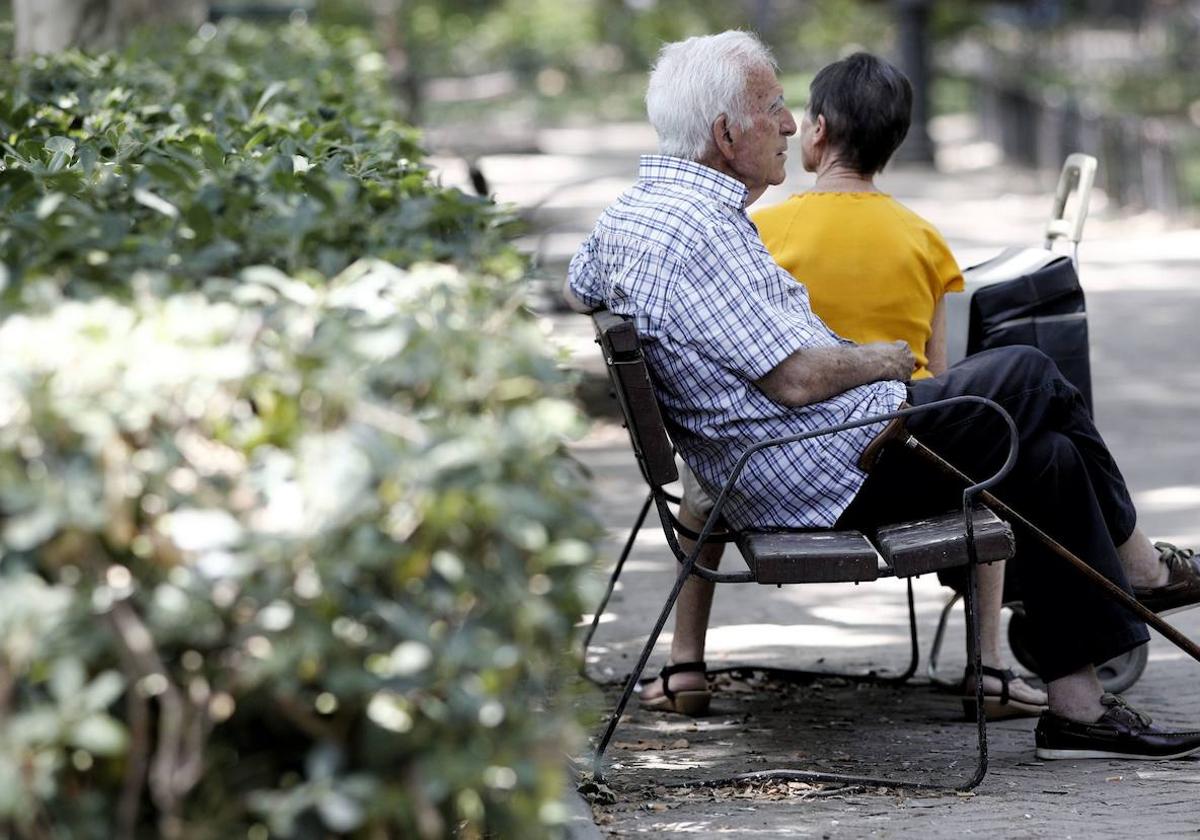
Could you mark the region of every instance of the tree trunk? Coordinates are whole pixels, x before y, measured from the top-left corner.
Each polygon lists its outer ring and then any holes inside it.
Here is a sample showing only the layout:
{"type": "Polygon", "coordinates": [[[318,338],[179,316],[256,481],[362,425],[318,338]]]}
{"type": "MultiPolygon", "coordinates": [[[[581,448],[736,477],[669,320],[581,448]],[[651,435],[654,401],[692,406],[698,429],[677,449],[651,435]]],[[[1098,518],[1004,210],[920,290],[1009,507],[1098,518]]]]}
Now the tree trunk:
{"type": "Polygon", "coordinates": [[[406,106],[406,117],[413,125],[421,121],[424,103],[424,92],[421,65],[420,41],[411,36],[414,0],[373,0],[373,10],[376,30],[382,41],[389,66],[392,82],[400,92],[406,106]]]}
{"type": "Polygon", "coordinates": [[[198,25],[207,15],[207,0],[14,0],[15,51],[18,58],[38,53],[49,53],[75,47],[91,50],[104,50],[119,46],[127,32],[136,25],[180,22],[198,25]]]}
{"type": "Polygon", "coordinates": [[[896,153],[897,161],[933,163],[935,158],[935,148],[929,132],[929,122],[931,115],[931,28],[930,17],[934,0],[893,0],[894,18],[898,29],[899,67],[908,75],[912,88],[912,111],[911,124],[906,138],[896,153]]]}

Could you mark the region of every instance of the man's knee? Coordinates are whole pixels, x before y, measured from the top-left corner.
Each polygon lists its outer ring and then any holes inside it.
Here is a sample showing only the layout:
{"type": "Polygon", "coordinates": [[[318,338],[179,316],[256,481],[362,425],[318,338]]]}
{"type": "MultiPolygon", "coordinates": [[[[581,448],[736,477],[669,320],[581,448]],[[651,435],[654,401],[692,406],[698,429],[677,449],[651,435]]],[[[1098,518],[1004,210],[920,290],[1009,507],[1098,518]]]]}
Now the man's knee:
{"type": "Polygon", "coordinates": [[[1057,432],[1047,432],[1024,442],[1019,454],[1024,467],[1022,481],[1028,481],[1039,492],[1053,496],[1062,490],[1064,482],[1068,484],[1087,480],[1087,474],[1078,450],[1069,437],[1057,432]]]}
{"type": "Polygon", "coordinates": [[[909,387],[913,400],[918,405],[938,399],[960,395],[974,395],[1004,402],[1039,389],[1047,389],[1052,393],[1060,390],[1055,382],[1062,379],[1053,361],[1040,350],[1027,346],[1011,346],[990,349],[968,357],[951,367],[945,375],[913,382],[909,387]]]}

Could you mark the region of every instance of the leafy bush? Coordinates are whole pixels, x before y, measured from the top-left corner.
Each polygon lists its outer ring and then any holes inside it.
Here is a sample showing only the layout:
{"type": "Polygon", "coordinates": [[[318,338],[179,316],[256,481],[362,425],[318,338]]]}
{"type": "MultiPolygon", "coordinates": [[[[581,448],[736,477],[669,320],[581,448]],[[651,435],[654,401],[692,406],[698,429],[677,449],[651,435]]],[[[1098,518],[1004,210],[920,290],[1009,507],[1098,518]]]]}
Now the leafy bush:
{"type": "Polygon", "coordinates": [[[155,42],[156,50],[91,56],[74,53],[4,67],[14,84],[0,89],[0,211],[6,222],[0,233],[0,257],[18,286],[26,275],[56,276],[61,283],[114,292],[140,267],[159,266],[178,282],[193,283],[213,274],[229,276],[241,266],[265,263],[292,274],[310,268],[326,276],[338,273],[357,257],[376,256],[404,266],[420,260],[453,260],[466,266],[497,257],[510,220],[486,200],[431,186],[414,131],[402,123],[389,95],[384,61],[365,35],[352,29],[333,29],[327,39],[312,27],[297,25],[271,32],[244,26],[210,27],[182,44],[165,37],[155,42]]]}
{"type": "Polygon", "coordinates": [[[0,283],[7,300],[0,327],[0,834],[39,837],[328,837],[543,836],[556,823],[563,751],[575,735],[572,709],[559,698],[594,526],[584,509],[585,482],[561,443],[581,422],[540,330],[522,308],[523,284],[496,208],[431,184],[412,135],[373,94],[369,43],[356,34],[289,27],[277,34],[239,26],[139,55],[55,57],[5,69],[18,83],[0,93],[5,168],[0,173],[0,283]],[[264,68],[312,68],[313,92],[292,76],[270,84],[264,68]]]}

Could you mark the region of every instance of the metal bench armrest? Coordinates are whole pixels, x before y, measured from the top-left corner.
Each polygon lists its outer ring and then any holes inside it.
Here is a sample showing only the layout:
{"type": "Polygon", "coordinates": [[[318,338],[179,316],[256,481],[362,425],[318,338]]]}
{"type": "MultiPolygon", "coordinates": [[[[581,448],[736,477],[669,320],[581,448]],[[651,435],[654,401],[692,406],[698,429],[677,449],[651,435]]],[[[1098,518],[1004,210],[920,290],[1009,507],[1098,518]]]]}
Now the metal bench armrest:
{"type": "MultiPolygon", "coordinates": [[[[1005,462],[992,476],[965,488],[963,496],[964,516],[968,537],[973,537],[973,521],[969,514],[973,499],[982,491],[993,486],[1007,476],[1016,462],[1019,434],[1011,415],[999,404],[987,398],[971,395],[963,395],[905,408],[799,434],[765,440],[746,447],[723,486],[696,541],[696,552],[700,550],[712,533],[732,489],[752,456],[760,451],[844,431],[959,404],[976,403],[996,411],[1007,424],[1009,435],[1009,449],[1005,462]]],[[[721,581],[725,576],[696,565],[691,574],[713,581],[721,581]]]]}

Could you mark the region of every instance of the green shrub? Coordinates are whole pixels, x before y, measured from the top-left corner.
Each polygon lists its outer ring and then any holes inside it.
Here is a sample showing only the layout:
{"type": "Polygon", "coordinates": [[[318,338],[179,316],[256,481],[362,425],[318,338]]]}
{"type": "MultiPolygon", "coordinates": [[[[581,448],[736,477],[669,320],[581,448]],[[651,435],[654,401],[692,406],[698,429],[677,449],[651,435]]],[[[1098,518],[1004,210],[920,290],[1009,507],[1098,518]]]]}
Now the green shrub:
{"type": "Polygon", "coordinates": [[[170,39],[122,56],[65,55],[8,68],[18,82],[0,93],[4,154],[0,193],[0,498],[0,835],[57,837],[535,837],[551,833],[563,778],[562,753],[577,735],[572,705],[560,699],[595,526],[585,509],[586,482],[562,443],[581,426],[565,379],[525,309],[518,260],[502,240],[507,218],[491,205],[430,183],[413,136],[374,87],[370,43],[351,31],[229,27],[173,47],[170,39]],[[272,81],[265,68],[312,69],[311,92],[296,74],[272,81]]]}
{"type": "Polygon", "coordinates": [[[403,124],[389,94],[384,60],[360,31],[334,28],[326,38],[312,26],[296,25],[272,31],[244,26],[211,27],[186,40],[158,36],[153,53],[145,47],[123,55],[70,53],[2,67],[15,84],[0,89],[0,257],[18,286],[26,275],[49,276],[91,292],[125,286],[133,270],[154,265],[178,283],[193,284],[213,274],[229,276],[241,266],[265,263],[292,274],[311,268],[328,277],[358,258],[373,255],[403,266],[422,260],[451,260],[464,265],[514,257],[500,246],[512,221],[486,200],[431,185],[414,130],[403,124]]]}

